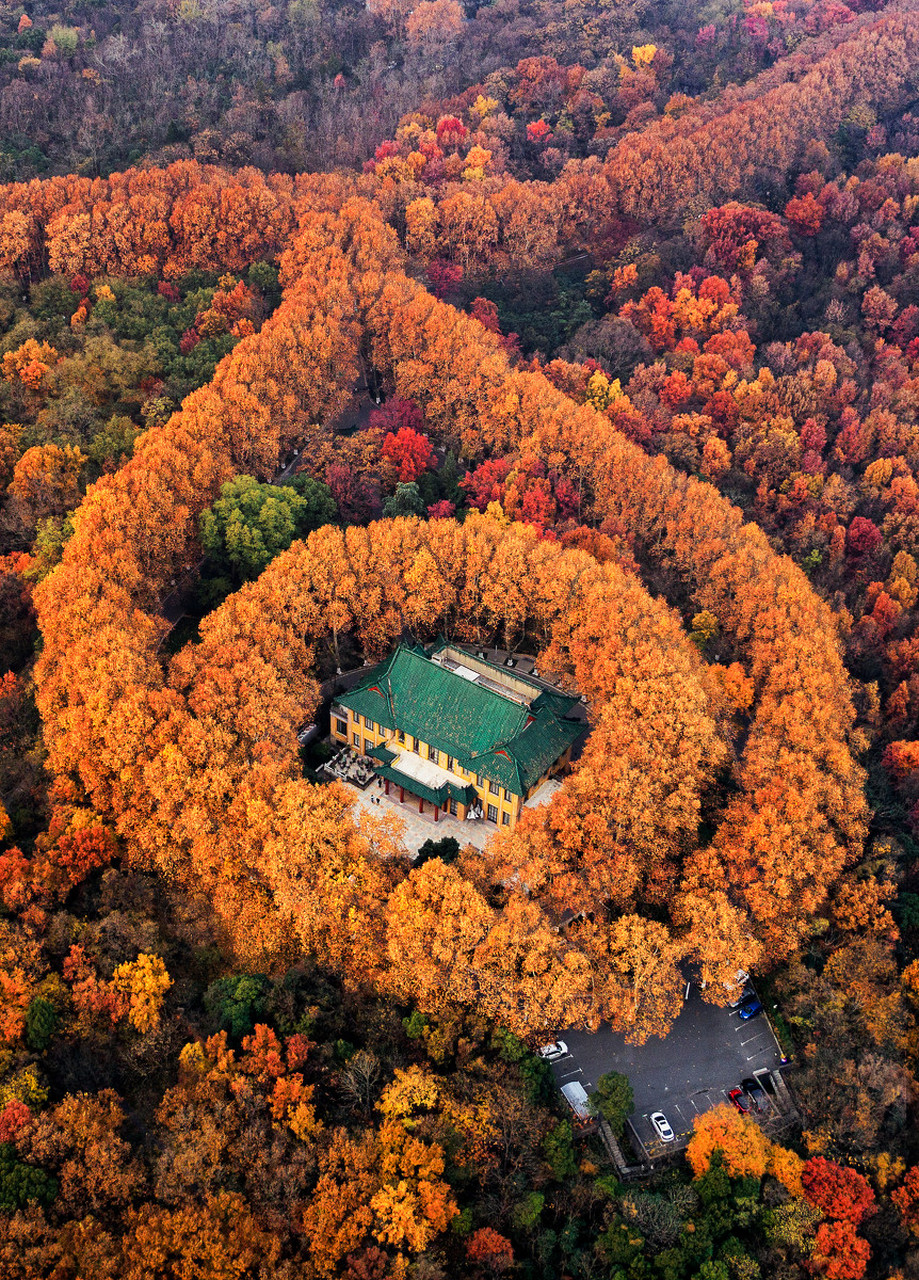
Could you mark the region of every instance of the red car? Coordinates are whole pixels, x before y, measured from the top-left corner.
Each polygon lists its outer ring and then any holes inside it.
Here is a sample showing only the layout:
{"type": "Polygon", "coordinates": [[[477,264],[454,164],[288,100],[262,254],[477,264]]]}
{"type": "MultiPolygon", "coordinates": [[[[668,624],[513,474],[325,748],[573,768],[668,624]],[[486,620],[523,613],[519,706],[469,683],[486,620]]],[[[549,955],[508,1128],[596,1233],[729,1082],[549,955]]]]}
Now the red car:
{"type": "Polygon", "coordinates": [[[748,1114],[750,1111],[750,1106],[747,1098],[743,1090],[739,1087],[736,1087],[728,1092],[728,1097],[738,1111],[743,1114],[748,1114]]]}

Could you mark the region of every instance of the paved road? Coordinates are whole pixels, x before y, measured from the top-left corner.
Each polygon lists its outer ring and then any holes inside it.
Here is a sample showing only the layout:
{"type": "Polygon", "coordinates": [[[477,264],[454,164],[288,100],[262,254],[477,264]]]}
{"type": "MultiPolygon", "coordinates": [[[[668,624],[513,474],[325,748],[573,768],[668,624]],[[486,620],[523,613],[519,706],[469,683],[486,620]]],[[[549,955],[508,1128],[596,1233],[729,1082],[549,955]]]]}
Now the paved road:
{"type": "Polygon", "coordinates": [[[560,1031],[559,1037],[568,1046],[569,1056],[552,1065],[559,1085],[578,1080],[590,1094],[600,1075],[615,1070],[629,1077],[636,1105],[632,1120],[636,1134],[650,1155],[658,1154],[648,1114],[661,1109],[667,1116],[678,1138],[685,1139],[691,1131],[693,1116],[726,1099],[726,1091],[757,1072],[773,1070],[782,1063],[782,1055],[765,1015],[743,1023],[736,1012],[707,1004],[694,984],[669,1035],[635,1047],[605,1026],[594,1034],[579,1030],[560,1031]]]}

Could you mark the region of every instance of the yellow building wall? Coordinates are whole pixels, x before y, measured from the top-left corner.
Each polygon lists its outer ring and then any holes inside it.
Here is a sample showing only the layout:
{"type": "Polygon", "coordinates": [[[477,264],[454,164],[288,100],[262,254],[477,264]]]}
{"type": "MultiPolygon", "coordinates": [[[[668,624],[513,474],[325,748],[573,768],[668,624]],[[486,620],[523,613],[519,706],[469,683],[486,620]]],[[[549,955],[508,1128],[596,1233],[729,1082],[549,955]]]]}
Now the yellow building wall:
{"type": "MultiPolygon", "coordinates": [[[[488,806],[493,804],[498,812],[498,826],[514,827],[521,811],[523,800],[512,793],[502,794],[504,789],[471,771],[464,769],[455,759],[452,772],[470,782],[476,791],[483,813],[487,818],[488,806]],[[502,821],[502,816],[505,812],[510,820],[506,825],[502,821]],[[477,776],[481,779],[478,783],[471,781],[477,776]]],[[[347,745],[353,750],[365,755],[368,746],[375,746],[393,741],[399,745],[396,730],[383,730],[375,721],[373,730],[368,728],[366,719],[357,715],[347,708],[341,708],[346,714],[347,732],[341,733],[336,726],[337,716],[333,713],[331,720],[331,735],[334,740],[347,745]],[[358,734],[359,744],[353,738],[358,734]]],[[[442,768],[446,769],[448,754],[437,750],[433,758],[429,756],[429,743],[414,738],[417,752],[424,759],[431,759],[442,768]]],[[[530,794],[549,777],[548,772],[539,781],[530,794]]],[[[550,772],[555,771],[566,759],[567,753],[550,772]]],[[[406,742],[411,735],[405,734],[406,742]]]]}

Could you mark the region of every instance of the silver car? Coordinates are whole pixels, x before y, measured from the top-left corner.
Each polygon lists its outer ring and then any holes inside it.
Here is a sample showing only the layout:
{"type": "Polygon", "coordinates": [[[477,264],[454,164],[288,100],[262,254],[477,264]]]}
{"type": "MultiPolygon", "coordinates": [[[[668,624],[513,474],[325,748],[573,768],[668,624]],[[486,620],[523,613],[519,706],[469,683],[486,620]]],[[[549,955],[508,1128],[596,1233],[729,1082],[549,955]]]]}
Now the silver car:
{"type": "Polygon", "coordinates": [[[554,1062],[568,1055],[568,1049],[566,1043],[560,1040],[541,1047],[538,1051],[538,1055],[545,1060],[549,1062],[554,1062]]]}

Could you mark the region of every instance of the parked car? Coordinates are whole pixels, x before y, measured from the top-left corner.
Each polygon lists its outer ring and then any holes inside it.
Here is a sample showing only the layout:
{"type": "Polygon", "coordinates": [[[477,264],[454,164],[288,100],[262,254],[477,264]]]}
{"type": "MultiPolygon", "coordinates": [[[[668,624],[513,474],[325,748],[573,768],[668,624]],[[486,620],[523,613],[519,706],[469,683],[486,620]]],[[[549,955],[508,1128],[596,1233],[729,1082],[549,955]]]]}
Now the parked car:
{"type": "MultiPolygon", "coordinates": [[[[726,982],[722,984],[725,989],[731,989],[738,985],[743,987],[748,983],[749,975],[747,971],[740,969],[736,972],[734,980],[730,982],[726,982]]],[[[705,986],[704,982],[702,985],[705,986]]]]}
{"type": "Polygon", "coordinates": [[[745,985],[737,997],[729,1002],[729,1008],[735,1009],[742,1004],[755,997],[756,994],[750,985],[745,985]]]}
{"type": "Polygon", "coordinates": [[[591,1107],[589,1097],[583,1086],[578,1082],[571,1082],[562,1086],[561,1092],[578,1119],[582,1121],[590,1120],[594,1114],[591,1107]]]}
{"type": "Polygon", "coordinates": [[[754,996],[741,1005],[739,1009],[739,1015],[741,1019],[745,1021],[751,1019],[761,1013],[763,1007],[758,997],[754,996]]]}
{"type": "Polygon", "coordinates": [[[549,1062],[553,1062],[568,1055],[569,1051],[565,1042],[559,1040],[546,1045],[542,1047],[538,1050],[538,1055],[545,1060],[549,1062]]]}
{"type": "Polygon", "coordinates": [[[670,1142],[675,1140],[675,1134],[665,1116],[662,1112],[656,1112],[651,1114],[649,1118],[651,1123],[660,1139],[664,1142],[670,1142]]]}
{"type": "Polygon", "coordinates": [[[742,1080],[742,1087],[758,1113],[764,1113],[768,1108],[768,1101],[765,1093],[758,1080],[752,1077],[742,1080]]]}
{"type": "Polygon", "coordinates": [[[748,1114],[750,1110],[747,1098],[743,1089],[738,1086],[728,1092],[728,1098],[739,1112],[743,1114],[748,1114]]]}

